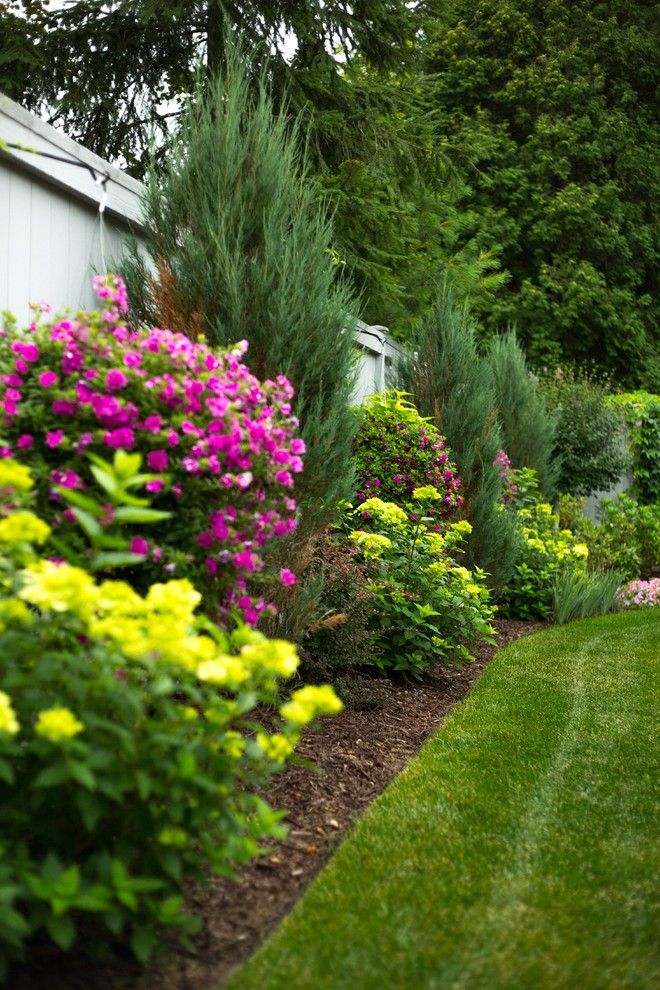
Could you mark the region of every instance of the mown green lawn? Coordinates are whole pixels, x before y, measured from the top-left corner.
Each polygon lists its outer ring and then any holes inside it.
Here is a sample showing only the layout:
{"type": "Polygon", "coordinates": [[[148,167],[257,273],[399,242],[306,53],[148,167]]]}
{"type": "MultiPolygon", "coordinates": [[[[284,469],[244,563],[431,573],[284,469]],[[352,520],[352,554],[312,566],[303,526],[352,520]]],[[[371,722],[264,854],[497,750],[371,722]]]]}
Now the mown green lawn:
{"type": "Polygon", "coordinates": [[[660,967],[657,953],[658,829],[654,819],[658,774],[657,712],[660,651],[660,610],[646,609],[555,627],[513,644],[498,655],[470,695],[410,765],[377,800],[270,941],[229,980],[230,990],[461,990],[590,990],[640,990],[660,986],[660,967]]]}

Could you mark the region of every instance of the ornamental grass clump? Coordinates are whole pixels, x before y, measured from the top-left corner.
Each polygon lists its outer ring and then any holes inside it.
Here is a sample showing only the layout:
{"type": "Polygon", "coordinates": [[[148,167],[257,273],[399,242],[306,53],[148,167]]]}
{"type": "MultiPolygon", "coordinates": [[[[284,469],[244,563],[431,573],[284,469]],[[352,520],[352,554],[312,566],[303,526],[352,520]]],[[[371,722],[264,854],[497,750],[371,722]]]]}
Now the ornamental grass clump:
{"type": "Polygon", "coordinates": [[[367,398],[360,411],[360,425],[354,441],[357,476],[357,498],[361,503],[375,496],[415,511],[413,492],[417,487],[427,485],[432,486],[440,496],[428,506],[429,514],[437,525],[450,518],[462,505],[461,482],[444,438],[433,424],[421,416],[413,404],[407,400],[404,393],[393,390],[383,395],[373,395],[367,398]]]}
{"type": "MultiPolygon", "coordinates": [[[[82,511],[92,475],[103,484],[103,468],[89,456],[106,458],[117,450],[141,454],[145,466],[144,489],[158,510],[171,514],[141,532],[134,531],[130,550],[142,559],[142,566],[131,577],[143,591],[150,582],[170,576],[188,577],[205,589],[205,605],[215,613],[233,606],[253,625],[269,605],[258,593],[258,579],[264,568],[264,547],[274,537],[286,536],[296,529],[297,507],[292,491],[295,477],[302,471],[305,444],[296,434],[297,420],[292,414],[292,387],[284,376],[260,382],[243,362],[245,341],[228,350],[213,350],[207,344],[164,329],[129,330],[125,322],[128,302],[122,279],[111,276],[94,280],[103,309],[41,324],[34,321],[23,334],[10,326],[0,340],[0,357],[5,372],[0,377],[0,454],[13,455],[33,468],[38,509],[59,540],[83,548],[80,518],[57,492],[67,488],[82,511]]],[[[101,527],[113,524],[115,508],[109,496],[106,515],[97,520],[101,527]]],[[[291,573],[284,567],[283,583],[291,584],[291,573]]]]}
{"type": "Polygon", "coordinates": [[[258,795],[272,774],[282,769],[305,727],[315,716],[339,711],[341,704],[329,686],[302,687],[282,698],[282,683],[299,665],[294,645],[271,639],[243,624],[227,634],[196,611],[202,597],[186,578],[153,584],[143,597],[123,581],[96,580],[83,568],[42,558],[33,548],[47,540],[49,527],[25,505],[33,482],[22,464],[9,459],[0,461],[0,785],[0,980],[13,960],[23,958],[29,938],[47,936],[65,951],[86,936],[95,949],[102,943],[128,944],[141,961],[170,933],[186,944],[200,923],[184,906],[183,886],[215,872],[224,875],[259,853],[261,841],[282,836],[281,816],[258,795]],[[267,730],[257,721],[257,705],[268,705],[272,714],[267,730]],[[31,521],[23,530],[10,524],[18,513],[31,521]]]}

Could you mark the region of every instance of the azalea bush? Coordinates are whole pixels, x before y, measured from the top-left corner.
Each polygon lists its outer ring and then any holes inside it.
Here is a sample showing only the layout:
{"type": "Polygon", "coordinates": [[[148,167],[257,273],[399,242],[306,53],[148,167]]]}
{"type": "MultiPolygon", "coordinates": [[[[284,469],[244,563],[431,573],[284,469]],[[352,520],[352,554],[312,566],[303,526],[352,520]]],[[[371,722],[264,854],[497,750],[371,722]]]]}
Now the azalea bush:
{"type": "Polygon", "coordinates": [[[429,509],[429,514],[436,525],[451,517],[464,502],[460,493],[461,482],[445,440],[433,424],[421,416],[413,404],[406,399],[404,393],[391,391],[383,395],[371,395],[360,410],[360,424],[354,443],[357,473],[357,498],[360,503],[374,496],[414,509],[412,494],[420,486],[430,485],[440,493],[440,498],[429,509]]]}
{"type": "Polygon", "coordinates": [[[0,972],[23,955],[27,939],[46,934],[64,951],[84,935],[96,948],[102,940],[127,942],[143,961],[168,931],[186,941],[199,925],[183,906],[183,884],[205,878],[209,869],[225,875],[257,853],[263,840],[283,835],[280,818],[257,793],[288,760],[303,727],[317,715],[338,711],[341,706],[331,688],[302,686],[283,698],[281,682],[295,672],[299,660],[293,644],[268,638],[244,624],[227,634],[197,612],[201,597],[187,578],[153,584],[143,597],[123,581],[97,581],[84,569],[40,557],[33,547],[46,543],[50,527],[24,504],[33,485],[28,469],[11,458],[0,461],[0,691],[0,972]],[[268,730],[259,724],[255,709],[258,704],[272,706],[268,730]]]}
{"type": "Polygon", "coordinates": [[[463,541],[472,528],[467,521],[445,524],[443,534],[436,531],[436,519],[431,510],[445,496],[432,486],[421,486],[410,493],[416,511],[410,515],[395,503],[376,498],[368,499],[355,509],[350,517],[357,528],[350,530],[349,538],[375,567],[370,589],[374,592],[377,607],[371,625],[374,647],[373,664],[383,670],[419,676],[436,664],[461,662],[472,659],[474,649],[480,641],[492,641],[491,620],[494,614],[482,570],[471,571],[457,563],[463,541]]]}
{"type": "MultiPolygon", "coordinates": [[[[205,605],[215,611],[234,605],[252,625],[268,605],[259,594],[255,581],[264,568],[263,549],[271,539],[295,530],[297,509],[292,492],[295,475],[303,469],[304,442],[296,436],[297,421],[291,411],[292,388],[285,377],[259,382],[243,362],[245,342],[227,351],[214,350],[179,333],[159,329],[129,330],[126,324],[127,297],[122,280],[111,276],[94,279],[102,310],[31,325],[24,333],[9,326],[0,340],[0,357],[4,371],[0,379],[0,454],[17,456],[33,469],[39,511],[61,541],[84,548],[80,518],[57,490],[63,487],[77,494],[77,507],[86,512],[86,490],[93,475],[99,481],[102,467],[90,464],[90,455],[107,459],[117,450],[141,454],[145,471],[144,486],[156,509],[172,515],[143,533],[133,532],[130,550],[144,559],[135,579],[143,590],[153,581],[169,576],[187,576],[205,590],[205,605]]],[[[115,509],[110,488],[105,512],[97,521],[102,526],[113,523],[115,509]]],[[[284,568],[286,581],[294,577],[284,568]]]]}
{"type": "Polygon", "coordinates": [[[561,575],[585,574],[589,550],[587,544],[577,538],[569,528],[561,529],[559,516],[549,503],[543,502],[532,468],[512,472],[512,479],[516,486],[516,492],[509,508],[502,507],[502,511],[513,511],[519,529],[520,541],[518,555],[513,575],[503,590],[501,597],[502,612],[507,616],[526,619],[550,617],[557,608],[555,593],[561,575]]]}
{"type": "Polygon", "coordinates": [[[660,578],[656,578],[647,581],[643,580],[638,580],[630,582],[619,590],[617,597],[617,602],[619,606],[624,608],[646,606],[660,606],[660,578]]]}

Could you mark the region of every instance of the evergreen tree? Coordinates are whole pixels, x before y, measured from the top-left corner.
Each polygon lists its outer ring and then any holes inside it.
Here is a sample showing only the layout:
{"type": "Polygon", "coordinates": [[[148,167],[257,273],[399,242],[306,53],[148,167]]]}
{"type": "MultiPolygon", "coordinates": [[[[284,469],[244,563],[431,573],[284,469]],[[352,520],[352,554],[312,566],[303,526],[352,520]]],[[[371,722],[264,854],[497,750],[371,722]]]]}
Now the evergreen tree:
{"type": "Polygon", "coordinates": [[[488,572],[495,587],[502,588],[513,571],[517,545],[517,535],[511,514],[502,510],[503,483],[495,459],[502,446],[496,391],[488,364],[479,356],[477,328],[466,307],[455,302],[448,287],[443,285],[435,306],[418,331],[414,345],[415,356],[402,370],[406,385],[422,415],[431,417],[440,431],[446,436],[462,482],[461,492],[465,501],[462,511],[473,527],[466,554],[468,566],[480,566],[488,572]]]}
{"type": "Polygon", "coordinates": [[[475,310],[491,332],[515,324],[533,367],[592,360],[624,382],[653,384],[659,365],[658,273],[660,177],[657,108],[657,16],[653,5],[643,0],[548,0],[542,3],[514,0],[431,0],[427,30],[429,41],[427,68],[436,74],[436,119],[439,137],[455,150],[468,149],[464,174],[468,188],[464,206],[479,217],[472,234],[486,246],[500,245],[502,263],[511,275],[506,292],[475,310]]]}
{"type": "Polygon", "coordinates": [[[503,447],[515,468],[531,467],[536,471],[540,490],[547,499],[552,499],[559,479],[560,467],[555,451],[556,420],[549,410],[535,378],[529,371],[524,353],[517,340],[515,332],[511,331],[504,335],[494,337],[489,341],[484,359],[489,367],[495,390],[503,447]]]}
{"type": "Polygon", "coordinates": [[[123,267],[139,318],[191,334],[204,333],[212,344],[225,345],[245,338],[250,343],[246,361],[260,379],[285,374],[297,389],[294,406],[307,447],[304,472],[295,492],[304,505],[304,534],[331,518],[337,502],[351,491],[351,445],[354,421],[352,410],[354,303],[333,261],[331,218],[311,177],[302,130],[288,124],[286,114],[275,115],[263,76],[255,93],[250,84],[242,51],[230,47],[224,67],[208,87],[187,104],[180,130],[158,172],[154,168],[148,177],[145,210],[146,250],[151,263],[136,249],[123,267]]]}

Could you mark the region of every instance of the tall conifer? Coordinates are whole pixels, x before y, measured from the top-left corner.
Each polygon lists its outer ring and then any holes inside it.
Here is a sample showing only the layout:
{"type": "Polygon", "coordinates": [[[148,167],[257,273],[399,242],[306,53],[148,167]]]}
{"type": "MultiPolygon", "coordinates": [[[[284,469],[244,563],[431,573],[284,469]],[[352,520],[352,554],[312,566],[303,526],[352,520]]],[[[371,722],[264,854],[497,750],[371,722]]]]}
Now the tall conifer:
{"type": "Polygon", "coordinates": [[[334,261],[332,251],[332,219],[309,172],[304,130],[289,123],[286,112],[275,114],[263,75],[255,88],[241,46],[230,46],[216,78],[190,101],[183,115],[181,126],[160,167],[149,172],[144,210],[148,261],[135,250],[124,266],[131,294],[141,318],[191,334],[203,332],[212,343],[222,346],[245,338],[250,343],[246,361],[261,379],[286,374],[296,389],[294,406],[308,450],[296,494],[303,504],[303,531],[308,533],[330,518],[337,502],[351,491],[352,390],[354,361],[352,335],[355,305],[334,261]]]}

